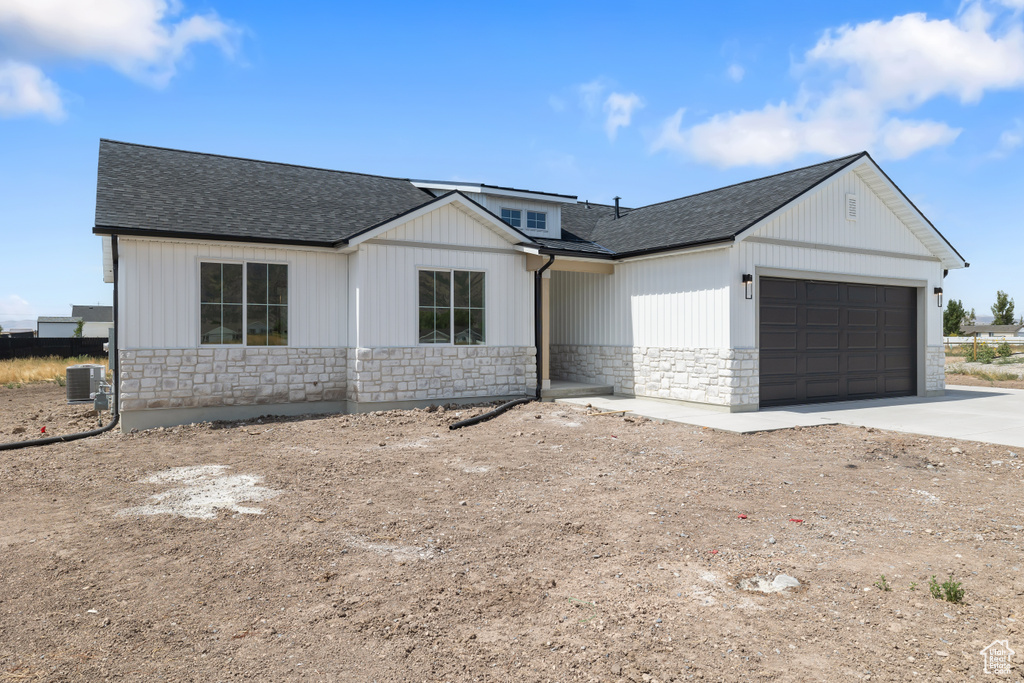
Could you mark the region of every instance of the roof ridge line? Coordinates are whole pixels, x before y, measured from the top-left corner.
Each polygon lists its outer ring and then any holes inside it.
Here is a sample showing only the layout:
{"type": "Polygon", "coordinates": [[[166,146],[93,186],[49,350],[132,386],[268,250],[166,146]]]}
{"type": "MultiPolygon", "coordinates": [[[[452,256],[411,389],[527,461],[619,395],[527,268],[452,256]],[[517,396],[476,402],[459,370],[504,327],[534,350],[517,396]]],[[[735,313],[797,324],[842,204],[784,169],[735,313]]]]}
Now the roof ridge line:
{"type": "Polygon", "coordinates": [[[633,211],[690,198],[739,186],[809,169],[819,166],[840,161],[857,158],[868,154],[865,150],[858,153],[832,159],[798,168],[780,172],[748,180],[679,197],[634,208],[633,211]]]}
{"type": "Polygon", "coordinates": [[[411,179],[399,177],[327,168],[307,165],[273,161],[230,155],[181,149],[115,140],[107,138],[100,138],[101,142],[166,151],[202,156],[244,161],[256,163],[297,168],[343,174],[408,182],[412,184],[411,179]]]}

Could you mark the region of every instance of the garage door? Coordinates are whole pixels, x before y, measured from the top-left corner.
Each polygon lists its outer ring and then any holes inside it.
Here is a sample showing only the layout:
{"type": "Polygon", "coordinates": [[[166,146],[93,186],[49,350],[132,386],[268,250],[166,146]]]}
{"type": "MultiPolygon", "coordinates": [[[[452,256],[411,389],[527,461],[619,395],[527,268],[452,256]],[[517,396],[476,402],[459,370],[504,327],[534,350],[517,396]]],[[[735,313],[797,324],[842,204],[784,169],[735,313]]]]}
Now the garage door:
{"type": "Polygon", "coordinates": [[[760,406],[771,406],[911,395],[916,394],[917,342],[916,292],[914,288],[761,277],[760,282],[760,406]]]}

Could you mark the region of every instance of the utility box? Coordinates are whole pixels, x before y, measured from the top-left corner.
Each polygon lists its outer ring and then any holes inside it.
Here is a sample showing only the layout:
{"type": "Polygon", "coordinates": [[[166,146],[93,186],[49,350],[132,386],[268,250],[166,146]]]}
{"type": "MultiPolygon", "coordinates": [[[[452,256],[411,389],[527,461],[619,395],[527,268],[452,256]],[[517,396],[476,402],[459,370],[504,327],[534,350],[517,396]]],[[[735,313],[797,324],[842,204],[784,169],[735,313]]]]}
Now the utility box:
{"type": "Polygon", "coordinates": [[[66,384],[67,400],[68,404],[87,403],[92,403],[92,395],[99,390],[100,385],[104,380],[105,369],[103,365],[91,364],[70,365],[66,370],[66,384]]]}

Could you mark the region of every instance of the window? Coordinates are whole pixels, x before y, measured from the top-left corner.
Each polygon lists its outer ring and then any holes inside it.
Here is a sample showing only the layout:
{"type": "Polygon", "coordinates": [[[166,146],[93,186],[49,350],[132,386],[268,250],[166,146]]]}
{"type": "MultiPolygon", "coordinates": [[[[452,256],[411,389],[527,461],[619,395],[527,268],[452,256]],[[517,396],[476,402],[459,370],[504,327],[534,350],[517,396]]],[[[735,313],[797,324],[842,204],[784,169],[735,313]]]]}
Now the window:
{"type": "Polygon", "coordinates": [[[512,227],[519,228],[521,227],[521,211],[514,209],[507,209],[503,208],[501,211],[501,219],[512,227]]]}
{"type": "Polygon", "coordinates": [[[527,229],[534,230],[546,230],[546,213],[541,212],[527,211],[527,229]]]}
{"type": "Polygon", "coordinates": [[[246,344],[250,346],[287,346],[287,266],[279,264],[247,263],[247,303],[246,344]]]}
{"type": "Polygon", "coordinates": [[[480,345],[485,343],[485,273],[476,271],[420,270],[419,275],[419,344],[432,344],[480,345]]]}
{"type": "Polygon", "coordinates": [[[200,307],[201,323],[201,343],[206,344],[240,344],[242,339],[243,320],[242,279],[242,264],[201,263],[200,307]]]}
{"type": "Polygon", "coordinates": [[[252,346],[287,346],[287,266],[279,264],[251,263],[218,263],[202,262],[200,266],[200,338],[202,344],[242,344],[244,331],[244,344],[252,346]]]}

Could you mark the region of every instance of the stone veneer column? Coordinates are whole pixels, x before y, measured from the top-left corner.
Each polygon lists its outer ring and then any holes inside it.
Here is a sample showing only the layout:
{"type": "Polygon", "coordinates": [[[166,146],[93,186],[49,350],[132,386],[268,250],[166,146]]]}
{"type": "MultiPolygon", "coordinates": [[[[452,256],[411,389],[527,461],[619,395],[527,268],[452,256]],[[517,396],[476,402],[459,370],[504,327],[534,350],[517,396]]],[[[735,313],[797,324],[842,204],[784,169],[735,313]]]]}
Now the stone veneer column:
{"type": "Polygon", "coordinates": [[[926,348],[925,361],[925,389],[927,393],[939,392],[943,392],[945,388],[945,349],[941,346],[930,346],[926,348]]]}

